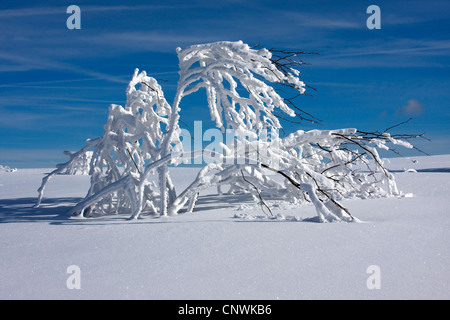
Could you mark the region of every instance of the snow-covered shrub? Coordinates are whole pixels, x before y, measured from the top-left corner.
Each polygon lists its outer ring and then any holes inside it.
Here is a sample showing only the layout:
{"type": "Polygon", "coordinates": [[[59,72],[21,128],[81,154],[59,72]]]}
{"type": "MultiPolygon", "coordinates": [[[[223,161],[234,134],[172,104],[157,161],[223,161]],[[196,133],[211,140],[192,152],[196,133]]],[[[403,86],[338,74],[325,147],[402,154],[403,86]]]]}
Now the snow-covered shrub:
{"type": "MultiPolygon", "coordinates": [[[[70,165],[68,166],[63,174],[72,175],[89,175],[90,171],[90,165],[92,157],[92,151],[86,151],[85,153],[81,154],[77,158],[70,161],[70,165]]],[[[74,152],[69,151],[65,151],[64,154],[68,155],[71,159],[74,152]]]]}
{"type": "Polygon", "coordinates": [[[127,100],[125,107],[111,104],[102,137],[92,140],[80,151],[71,155],[71,160],[45,177],[39,191],[38,206],[41,201],[45,185],[53,174],[67,170],[77,158],[93,149],[90,165],[91,185],[85,198],[71,211],[77,215],[88,216],[128,212],[135,219],[145,211],[163,216],[177,214],[184,208],[193,212],[200,190],[215,186],[231,185],[229,192],[248,192],[271,213],[270,207],[264,200],[266,193],[293,203],[311,202],[315,205],[320,221],[352,221],[356,219],[337,201],[352,197],[399,196],[393,175],[386,170],[376,148],[388,149],[387,142],[412,147],[409,143],[398,139],[386,132],[365,133],[355,129],[296,131],[283,138],[278,133],[282,127],[279,119],[302,117],[302,111],[288,99],[281,97],[275,87],[281,85],[300,94],[304,94],[305,86],[296,67],[302,64],[296,53],[252,48],[242,41],[203,44],[177,50],[180,69],[180,77],[172,106],[167,102],[157,80],[136,69],[132,79],[126,90],[127,100]],[[232,129],[237,136],[219,153],[207,150],[184,152],[180,139],[179,114],[182,98],[205,88],[211,119],[220,130],[232,129]],[[205,153],[215,159],[199,171],[198,175],[187,188],[178,194],[170,178],[168,166],[205,153]],[[257,139],[269,131],[270,139],[257,139]]]}
{"type": "Polygon", "coordinates": [[[237,42],[223,42],[191,46],[183,50],[177,49],[180,62],[180,81],[184,95],[188,95],[202,88],[206,89],[207,97],[212,120],[215,121],[217,127],[222,129],[231,128],[240,136],[258,137],[261,130],[276,129],[282,128],[278,118],[272,113],[277,107],[289,116],[294,117],[295,113],[269,83],[285,83],[292,86],[301,93],[305,91],[303,82],[299,79],[296,70],[284,72],[278,69],[271,59],[272,55],[270,51],[266,49],[252,50],[248,45],[239,41],[237,42]],[[239,92],[244,91],[245,96],[239,92]]]}

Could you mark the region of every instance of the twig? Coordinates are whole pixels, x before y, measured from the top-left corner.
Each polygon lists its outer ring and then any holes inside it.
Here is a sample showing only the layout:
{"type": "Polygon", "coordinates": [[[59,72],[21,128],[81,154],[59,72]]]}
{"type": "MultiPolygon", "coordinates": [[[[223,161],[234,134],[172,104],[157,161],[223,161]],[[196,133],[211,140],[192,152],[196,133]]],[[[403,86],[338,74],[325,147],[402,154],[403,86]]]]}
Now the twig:
{"type": "MultiPolygon", "coordinates": [[[[350,217],[353,221],[354,219],[354,218],[350,213],[348,209],[344,207],[332,198],[326,191],[321,188],[316,180],[312,175],[307,172],[305,173],[313,180],[317,187],[317,191],[320,192],[327,197],[329,201],[330,201],[342,210],[346,212],[350,217]]],[[[319,200],[320,200],[323,202],[320,198],[319,200]]]]}
{"type": "Polygon", "coordinates": [[[388,174],[388,172],[384,166],[379,161],[377,157],[373,152],[363,145],[354,139],[352,138],[350,138],[343,134],[333,132],[333,133],[330,134],[333,135],[341,137],[351,142],[351,143],[355,144],[371,155],[371,156],[373,159],[383,171],[386,176],[390,176],[388,174]]]}
{"type": "Polygon", "coordinates": [[[384,132],[390,131],[389,130],[401,125],[405,124],[412,120],[414,118],[409,118],[409,119],[400,123],[394,125],[384,130],[384,132]]]}
{"type": "MultiPolygon", "coordinates": [[[[244,181],[245,181],[251,185],[256,191],[260,199],[261,205],[261,206],[263,205],[267,208],[270,213],[272,217],[274,216],[270,208],[265,202],[262,197],[258,189],[253,183],[246,179],[242,170],[240,170],[242,176],[244,181]]],[[[264,210],[263,211],[264,213],[264,210]]]]}
{"type": "Polygon", "coordinates": [[[131,153],[127,147],[126,149],[133,163],[139,174],[141,174],[141,173],[131,153]]]}
{"type": "Polygon", "coordinates": [[[299,183],[294,180],[286,174],[283,172],[279,170],[272,168],[265,164],[261,163],[261,166],[272,171],[280,174],[287,179],[296,187],[301,190],[301,187],[299,183]]]}

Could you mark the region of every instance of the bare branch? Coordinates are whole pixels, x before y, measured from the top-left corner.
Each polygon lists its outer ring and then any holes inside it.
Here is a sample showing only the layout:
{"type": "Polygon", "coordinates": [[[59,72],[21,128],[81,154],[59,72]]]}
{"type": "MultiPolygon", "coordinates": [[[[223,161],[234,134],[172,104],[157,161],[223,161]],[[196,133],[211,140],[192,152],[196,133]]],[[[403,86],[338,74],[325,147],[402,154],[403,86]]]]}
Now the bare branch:
{"type": "MultiPolygon", "coordinates": [[[[240,170],[243,180],[245,181],[252,186],[256,191],[259,197],[261,204],[262,207],[263,205],[267,208],[270,213],[272,217],[274,216],[270,208],[265,202],[262,197],[260,192],[256,186],[253,183],[246,179],[242,170],[240,170]]],[[[264,210],[263,211],[264,213],[264,210]]]]}
{"type": "Polygon", "coordinates": [[[400,123],[394,125],[384,130],[384,132],[390,131],[389,130],[402,125],[407,123],[413,119],[414,118],[409,118],[409,119],[400,123]]]}

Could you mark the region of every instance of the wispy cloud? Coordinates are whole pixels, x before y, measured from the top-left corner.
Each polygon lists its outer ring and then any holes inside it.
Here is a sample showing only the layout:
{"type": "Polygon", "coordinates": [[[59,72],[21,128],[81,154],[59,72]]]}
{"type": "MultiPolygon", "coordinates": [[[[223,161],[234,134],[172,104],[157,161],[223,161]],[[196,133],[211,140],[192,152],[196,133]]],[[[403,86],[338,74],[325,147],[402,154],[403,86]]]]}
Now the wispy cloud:
{"type": "Polygon", "coordinates": [[[331,49],[325,46],[321,49],[319,44],[318,50],[320,55],[316,57],[311,57],[308,62],[312,62],[314,66],[318,67],[345,68],[374,68],[381,67],[385,68],[422,67],[449,67],[449,62],[448,57],[450,53],[450,42],[445,40],[427,40],[405,39],[395,39],[390,41],[383,40],[371,41],[361,41],[353,43],[344,43],[340,46],[335,44],[331,49]]]}
{"type": "Polygon", "coordinates": [[[376,55],[448,55],[450,48],[450,42],[445,40],[439,41],[430,41],[407,39],[399,39],[389,42],[385,42],[384,45],[385,49],[379,50],[380,46],[366,46],[362,48],[347,48],[346,52],[330,55],[329,58],[346,57],[371,56],[376,55]]]}
{"type": "Polygon", "coordinates": [[[96,44],[108,48],[123,48],[123,50],[134,51],[169,52],[175,54],[175,49],[179,46],[185,46],[193,44],[210,42],[219,40],[216,36],[212,35],[205,36],[205,35],[188,34],[164,31],[129,31],[125,32],[107,32],[90,36],[84,38],[85,42],[96,44]]]}
{"type": "MultiPolygon", "coordinates": [[[[92,69],[88,69],[75,65],[66,62],[62,62],[41,57],[37,55],[30,56],[23,54],[14,54],[10,53],[0,52],[0,59],[8,61],[8,63],[13,63],[22,68],[22,71],[37,70],[69,71],[74,73],[83,75],[91,77],[97,79],[101,79],[112,82],[119,83],[126,83],[129,82],[121,77],[115,76],[102,72],[98,72],[92,69]]],[[[5,71],[11,71],[6,69],[5,71]]]]}
{"type": "MultiPolygon", "coordinates": [[[[8,9],[0,10],[0,18],[17,17],[23,17],[53,15],[65,15],[66,13],[67,6],[61,6],[45,7],[40,6],[36,7],[32,7],[13,9],[8,9]]],[[[128,11],[147,11],[166,10],[175,9],[175,6],[165,5],[136,5],[132,6],[124,5],[79,5],[80,9],[84,12],[95,12],[128,11]]],[[[192,7],[192,5],[186,5],[186,4],[181,7],[192,7]]],[[[176,8],[180,8],[179,6],[176,8]]]]}
{"type": "MultiPolygon", "coordinates": [[[[78,97],[63,96],[62,94],[68,95],[66,91],[62,91],[60,96],[42,94],[29,94],[25,96],[15,96],[11,95],[5,96],[0,96],[0,107],[11,107],[26,106],[26,108],[30,110],[35,109],[44,110],[60,110],[64,109],[69,110],[80,110],[84,108],[79,106],[81,104],[72,104],[79,102],[84,106],[88,105],[92,106],[97,105],[105,109],[111,104],[123,104],[126,100],[113,100],[93,99],[78,97]],[[66,106],[67,104],[77,105],[75,106],[66,106]]],[[[90,107],[84,109],[92,111],[98,110],[98,107],[90,107]]]]}
{"type": "Polygon", "coordinates": [[[282,10],[275,13],[280,17],[287,20],[287,25],[292,25],[301,26],[308,29],[331,29],[335,30],[344,29],[361,29],[361,23],[356,19],[355,15],[349,16],[342,12],[336,13],[328,13],[320,14],[308,12],[295,12],[284,10],[282,10]]]}
{"type": "Polygon", "coordinates": [[[29,8],[9,9],[0,10],[0,18],[7,18],[26,17],[44,15],[53,15],[58,14],[65,13],[66,7],[36,7],[32,8],[28,7],[29,8]]]}

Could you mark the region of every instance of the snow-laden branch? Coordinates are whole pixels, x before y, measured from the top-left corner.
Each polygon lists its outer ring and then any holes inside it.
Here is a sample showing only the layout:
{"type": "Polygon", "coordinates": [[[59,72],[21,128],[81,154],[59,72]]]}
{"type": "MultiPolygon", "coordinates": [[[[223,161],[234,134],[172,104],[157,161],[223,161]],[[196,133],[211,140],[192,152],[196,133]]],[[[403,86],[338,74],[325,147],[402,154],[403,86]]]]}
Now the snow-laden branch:
{"type": "Polygon", "coordinates": [[[38,189],[38,197],[36,203],[33,207],[37,208],[40,206],[44,192],[45,187],[48,182],[54,175],[62,173],[66,171],[86,153],[90,149],[100,141],[100,137],[95,139],[89,139],[87,145],[77,152],[69,154],[70,158],[66,163],[57,164],[56,169],[51,172],[45,176],[42,180],[41,186],[38,189]]]}
{"type": "Polygon", "coordinates": [[[278,69],[272,58],[272,53],[266,49],[254,50],[240,40],[236,42],[219,42],[192,46],[185,49],[177,49],[180,65],[180,82],[179,90],[180,94],[185,95],[195,92],[201,88],[205,88],[212,119],[218,128],[231,128],[237,132],[251,136],[257,136],[258,132],[264,129],[281,129],[279,118],[272,113],[277,108],[290,117],[294,117],[295,113],[269,83],[286,83],[300,93],[305,92],[304,83],[298,78],[299,72],[293,68],[289,71],[278,69]]]}
{"type": "Polygon", "coordinates": [[[379,149],[390,150],[389,144],[410,148],[414,147],[408,140],[422,135],[398,135],[387,133],[393,126],[382,132],[366,132],[355,129],[296,131],[281,139],[277,131],[282,128],[280,119],[313,117],[296,106],[294,98],[304,93],[306,87],[297,68],[304,63],[298,58],[299,52],[251,47],[241,41],[203,44],[177,50],[180,69],[180,76],[172,106],[167,101],[161,87],[155,79],[136,69],[126,91],[126,106],[111,105],[102,136],[89,142],[81,151],[70,154],[71,158],[67,163],[60,165],[43,179],[36,206],[41,202],[45,185],[53,175],[60,173],[93,148],[90,164],[91,184],[86,197],[70,211],[83,217],[125,213],[135,220],[144,212],[164,216],[193,211],[200,193],[203,189],[215,186],[221,195],[221,186],[230,186],[228,193],[245,192],[251,194],[255,201],[271,212],[269,198],[300,204],[306,202],[314,204],[320,222],[357,221],[339,201],[350,198],[368,198],[400,195],[393,176],[385,167],[378,153],[379,149]],[[198,150],[184,153],[181,142],[180,115],[182,97],[205,90],[211,119],[221,131],[232,128],[236,136],[228,145],[222,144],[223,151],[198,150]],[[178,195],[169,174],[169,165],[175,165],[200,156],[205,156],[215,160],[201,169],[194,180],[178,195]],[[295,91],[295,96],[290,98],[282,97],[276,89],[277,84],[295,91]],[[271,133],[270,139],[261,139],[267,132],[271,133]],[[267,169],[275,175],[267,175],[267,169]]]}

